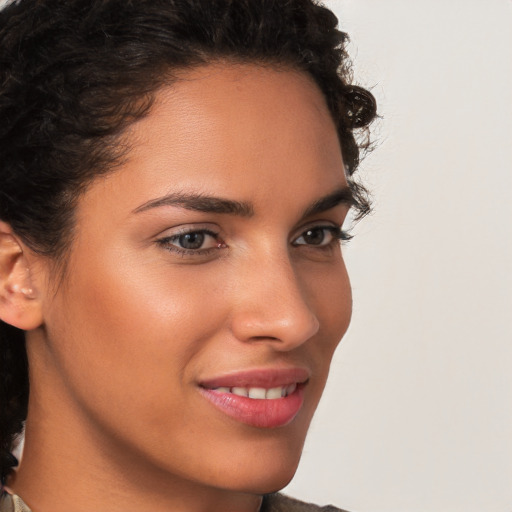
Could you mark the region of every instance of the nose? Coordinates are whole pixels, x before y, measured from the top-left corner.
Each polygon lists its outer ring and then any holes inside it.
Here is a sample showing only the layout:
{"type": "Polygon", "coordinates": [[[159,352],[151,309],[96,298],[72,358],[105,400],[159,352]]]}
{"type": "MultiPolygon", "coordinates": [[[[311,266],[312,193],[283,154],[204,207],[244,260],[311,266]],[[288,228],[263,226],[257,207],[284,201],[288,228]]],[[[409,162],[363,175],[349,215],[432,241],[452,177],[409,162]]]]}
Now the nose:
{"type": "Polygon", "coordinates": [[[288,351],[298,347],[316,334],[320,326],[318,318],[308,303],[308,295],[297,273],[288,257],[273,257],[251,262],[246,261],[235,285],[236,305],[232,311],[231,328],[237,339],[247,342],[264,342],[272,344],[275,350],[288,351]]]}

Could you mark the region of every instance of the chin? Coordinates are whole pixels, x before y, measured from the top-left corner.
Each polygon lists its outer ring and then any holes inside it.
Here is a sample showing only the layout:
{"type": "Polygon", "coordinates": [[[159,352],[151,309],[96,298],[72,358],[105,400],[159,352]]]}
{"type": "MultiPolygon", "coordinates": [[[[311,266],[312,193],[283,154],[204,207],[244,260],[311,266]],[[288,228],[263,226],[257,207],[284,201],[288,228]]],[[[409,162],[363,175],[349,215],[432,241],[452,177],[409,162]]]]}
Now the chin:
{"type": "Polygon", "coordinates": [[[283,450],[275,450],[266,454],[262,452],[259,457],[253,458],[240,466],[234,473],[236,474],[235,478],[231,480],[231,488],[236,481],[236,486],[238,491],[261,495],[275,492],[285,487],[293,478],[297,470],[302,451],[302,445],[293,451],[283,450]]]}
{"type": "Polygon", "coordinates": [[[262,495],[276,492],[282,489],[288,485],[294,476],[298,465],[294,465],[292,468],[288,468],[278,471],[268,471],[263,475],[254,475],[250,481],[244,483],[240,482],[241,485],[235,490],[251,494],[255,494],[262,495]]]}
{"type": "Polygon", "coordinates": [[[264,482],[263,481],[256,491],[257,494],[269,494],[274,493],[279,491],[285,487],[290,483],[294,476],[297,470],[297,466],[295,466],[292,471],[279,475],[274,478],[264,482]]]}
{"type": "Polygon", "coordinates": [[[301,458],[305,440],[313,411],[309,412],[285,427],[274,429],[256,429],[238,445],[232,444],[232,453],[233,457],[229,457],[230,461],[223,468],[226,472],[224,481],[229,482],[241,491],[261,495],[275,492],[287,486],[294,476],[296,472],[301,458]]]}

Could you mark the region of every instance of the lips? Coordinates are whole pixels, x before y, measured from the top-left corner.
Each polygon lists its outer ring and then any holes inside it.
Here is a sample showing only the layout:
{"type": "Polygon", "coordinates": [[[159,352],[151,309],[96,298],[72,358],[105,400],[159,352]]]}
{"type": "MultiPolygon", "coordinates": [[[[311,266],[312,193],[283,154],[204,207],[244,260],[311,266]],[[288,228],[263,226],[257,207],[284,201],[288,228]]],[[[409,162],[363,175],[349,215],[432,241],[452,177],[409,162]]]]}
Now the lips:
{"type": "Polygon", "coordinates": [[[302,368],[292,368],[290,369],[259,369],[231,374],[205,380],[200,383],[199,390],[206,399],[219,410],[231,418],[247,425],[262,428],[274,428],[287,425],[296,417],[303,404],[304,389],[310,376],[310,372],[302,368]]]}

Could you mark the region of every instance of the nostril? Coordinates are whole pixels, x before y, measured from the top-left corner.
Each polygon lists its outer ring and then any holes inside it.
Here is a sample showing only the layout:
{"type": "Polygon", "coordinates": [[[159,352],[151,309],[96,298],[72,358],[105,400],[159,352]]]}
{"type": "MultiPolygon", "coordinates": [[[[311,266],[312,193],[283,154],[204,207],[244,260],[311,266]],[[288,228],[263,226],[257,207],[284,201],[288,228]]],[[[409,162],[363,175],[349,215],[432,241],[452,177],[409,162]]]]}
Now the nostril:
{"type": "Polygon", "coordinates": [[[301,345],[315,336],[319,330],[320,326],[318,319],[311,311],[303,311],[301,315],[290,318],[283,319],[283,315],[270,316],[264,317],[262,314],[257,320],[251,315],[234,315],[232,326],[233,332],[240,341],[252,343],[266,343],[271,345],[278,350],[290,350],[301,345]]]}

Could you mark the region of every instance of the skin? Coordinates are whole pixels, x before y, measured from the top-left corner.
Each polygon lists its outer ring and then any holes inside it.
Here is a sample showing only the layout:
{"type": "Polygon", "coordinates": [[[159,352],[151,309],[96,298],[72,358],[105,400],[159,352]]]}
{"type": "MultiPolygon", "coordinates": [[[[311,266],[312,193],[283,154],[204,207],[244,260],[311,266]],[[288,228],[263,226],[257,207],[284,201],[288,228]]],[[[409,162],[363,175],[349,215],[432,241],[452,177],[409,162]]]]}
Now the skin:
{"type": "Polygon", "coordinates": [[[3,318],[27,330],[31,391],[23,464],[10,485],[37,512],[106,510],[113,511],[257,511],[263,494],[284,487],[295,472],[309,425],[323,390],[333,352],[349,326],[352,294],[339,243],[327,228],[341,227],[349,206],[344,202],[307,217],[302,214],[317,201],[347,186],[338,139],[323,96],[310,78],[298,72],[247,65],[217,64],[186,72],[184,79],[159,91],[150,115],[130,127],[124,138],[131,148],[128,159],[114,172],[93,182],[77,205],[74,239],[67,258],[67,270],[56,288],[51,263],[31,253],[3,224],[4,254],[17,254],[4,278],[3,318]],[[226,416],[201,395],[198,383],[207,378],[249,369],[298,367],[310,371],[302,409],[288,425],[275,428],[257,428],[226,416]],[[176,192],[199,194],[243,202],[253,214],[198,212],[176,205],[147,206],[151,201],[176,192]],[[211,230],[201,250],[180,252],[178,234],[184,230],[211,230]],[[322,244],[305,243],[303,233],[313,227],[322,244]],[[8,310],[9,300],[24,305],[8,310]]]}

